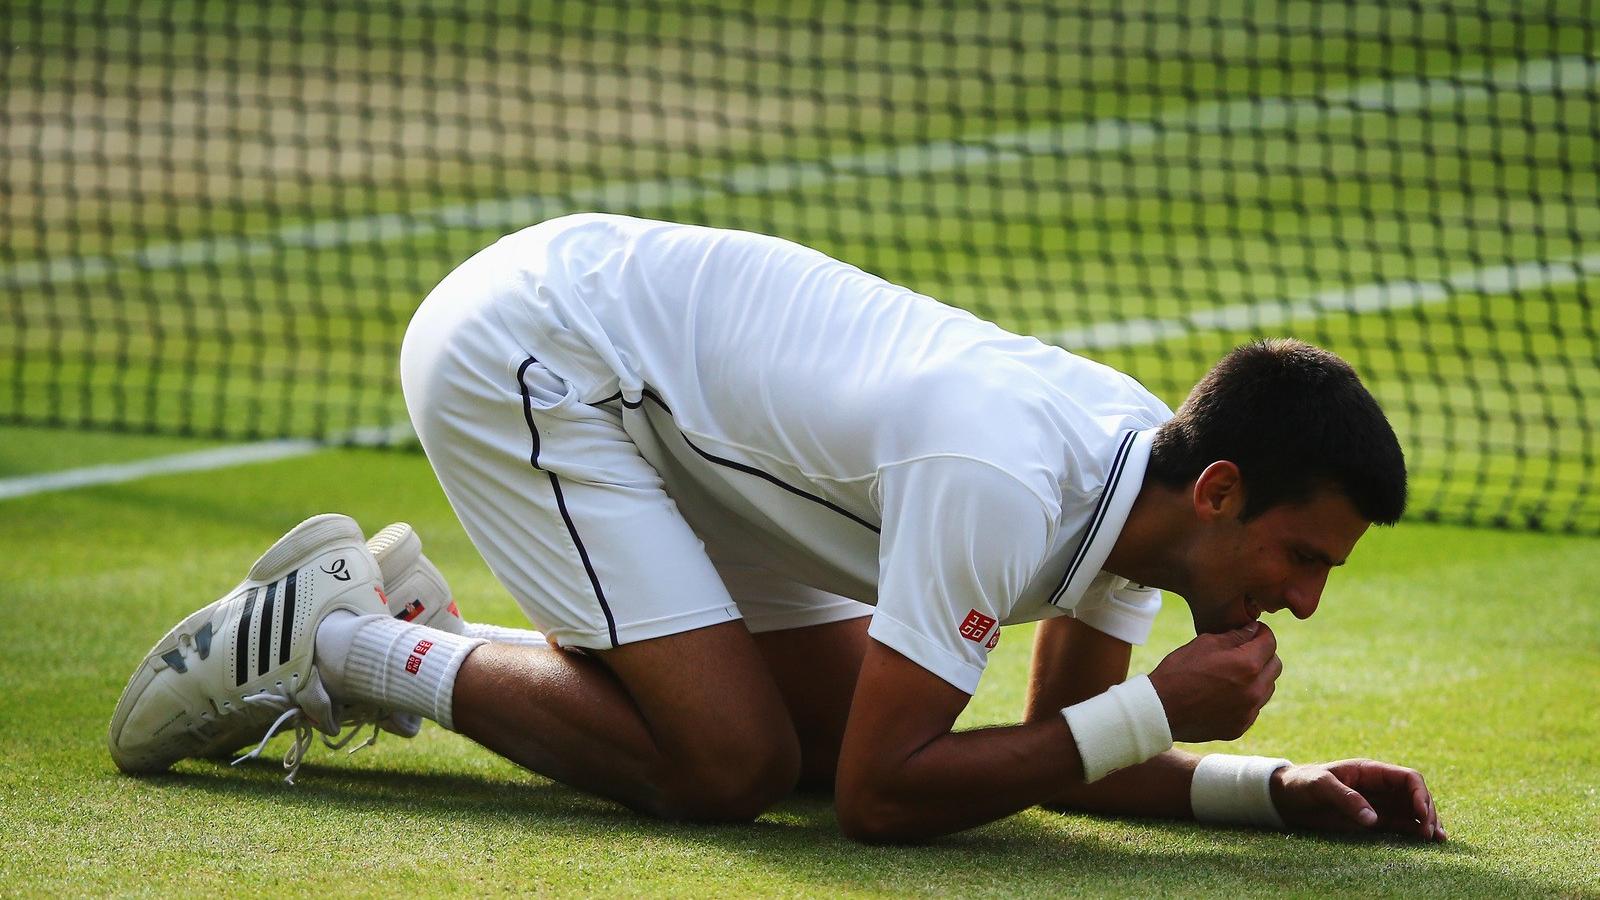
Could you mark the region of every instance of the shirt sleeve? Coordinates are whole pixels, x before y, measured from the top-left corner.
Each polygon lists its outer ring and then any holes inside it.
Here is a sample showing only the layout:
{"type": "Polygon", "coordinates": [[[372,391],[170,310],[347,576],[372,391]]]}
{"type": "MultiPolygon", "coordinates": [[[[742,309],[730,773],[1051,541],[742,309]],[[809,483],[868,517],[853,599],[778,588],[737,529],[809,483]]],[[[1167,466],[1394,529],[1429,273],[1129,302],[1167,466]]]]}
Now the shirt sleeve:
{"type": "Polygon", "coordinates": [[[1134,583],[1102,572],[1105,584],[1092,583],[1082,600],[1070,611],[1071,615],[1098,631],[1131,644],[1143,644],[1148,638],[1162,603],[1161,591],[1134,583]]]}
{"type": "Polygon", "coordinates": [[[961,457],[933,457],[887,467],[880,475],[883,521],[878,602],[868,634],[968,694],[975,691],[989,653],[998,641],[999,623],[1007,619],[1024,588],[1043,562],[1055,520],[1042,500],[1014,477],[984,462],[961,457]]]}

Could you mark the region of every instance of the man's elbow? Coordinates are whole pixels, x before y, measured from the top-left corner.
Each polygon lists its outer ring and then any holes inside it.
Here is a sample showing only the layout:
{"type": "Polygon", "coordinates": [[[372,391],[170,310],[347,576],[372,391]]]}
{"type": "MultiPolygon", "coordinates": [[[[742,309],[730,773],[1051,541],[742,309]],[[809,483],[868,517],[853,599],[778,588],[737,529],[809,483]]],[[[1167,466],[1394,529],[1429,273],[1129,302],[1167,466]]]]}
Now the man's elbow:
{"type": "Polygon", "coordinates": [[[929,835],[914,810],[872,790],[857,789],[836,791],[836,810],[841,831],[849,839],[868,844],[888,844],[913,842],[926,839],[929,835]]]}

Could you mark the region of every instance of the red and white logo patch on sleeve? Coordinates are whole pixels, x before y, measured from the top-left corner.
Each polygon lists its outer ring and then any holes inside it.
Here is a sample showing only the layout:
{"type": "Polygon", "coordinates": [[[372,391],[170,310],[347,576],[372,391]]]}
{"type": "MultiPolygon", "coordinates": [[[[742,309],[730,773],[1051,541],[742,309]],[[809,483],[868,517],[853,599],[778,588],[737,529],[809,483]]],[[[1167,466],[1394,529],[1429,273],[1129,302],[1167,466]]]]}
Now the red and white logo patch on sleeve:
{"type": "Polygon", "coordinates": [[[982,642],[988,634],[990,630],[996,626],[996,620],[972,608],[959,627],[959,633],[965,639],[975,643],[982,642]]]}

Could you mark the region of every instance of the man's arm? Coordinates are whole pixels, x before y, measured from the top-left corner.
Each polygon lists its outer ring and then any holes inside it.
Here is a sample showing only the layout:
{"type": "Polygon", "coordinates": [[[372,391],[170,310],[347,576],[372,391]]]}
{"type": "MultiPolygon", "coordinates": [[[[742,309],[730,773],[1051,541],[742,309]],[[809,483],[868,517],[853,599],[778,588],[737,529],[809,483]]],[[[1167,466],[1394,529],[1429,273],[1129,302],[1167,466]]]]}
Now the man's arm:
{"type": "MultiPolygon", "coordinates": [[[[1036,629],[1024,722],[1061,720],[1061,709],[1097,695],[1127,679],[1132,646],[1068,616],[1043,620],[1036,629]]],[[[1093,783],[1075,782],[1061,785],[1061,790],[1043,803],[1049,807],[1124,816],[1191,818],[1190,787],[1198,755],[1175,749],[1135,766],[1120,770],[1093,783]]]]}
{"type": "Polygon", "coordinates": [[[882,643],[872,641],[864,658],[842,745],[836,780],[836,804],[842,831],[854,839],[875,842],[920,840],[980,825],[1032,806],[1060,791],[1064,784],[1084,779],[1078,751],[1064,718],[957,733],[949,730],[971,697],[882,643]]]}
{"type": "Polygon", "coordinates": [[[1059,715],[1061,709],[1099,694],[1127,678],[1132,645],[1095,629],[1074,618],[1064,616],[1043,620],[1036,629],[1026,706],[1025,721],[1032,722],[1059,715]]]}
{"type": "MultiPolygon", "coordinates": [[[[903,841],[924,839],[986,823],[1082,787],[1085,775],[1077,741],[1061,714],[1018,725],[952,733],[950,728],[971,697],[883,643],[875,641],[867,648],[842,745],[836,784],[836,802],[842,829],[853,838],[870,841],[903,841]]],[[[1278,667],[1271,630],[1264,628],[1204,636],[1169,655],[1151,676],[1167,682],[1163,698],[1173,734],[1190,741],[1231,738],[1243,733],[1268,698],[1278,667]]]]}
{"type": "MultiPolygon", "coordinates": [[[[1270,793],[1279,813],[1291,825],[1321,830],[1354,831],[1372,828],[1437,840],[1445,839],[1431,797],[1420,774],[1403,767],[1366,760],[1350,760],[1322,765],[1293,766],[1274,773],[1270,793]],[[1362,810],[1374,810],[1370,822],[1362,810]]],[[[1131,646],[1070,617],[1044,620],[1037,628],[1025,715],[1027,723],[1060,718],[1060,709],[1098,694],[1127,678],[1131,646]]],[[[1194,818],[1190,800],[1194,770],[1201,757],[1175,748],[1145,762],[1115,772],[1091,784],[1070,782],[1044,804],[1052,808],[1135,817],[1194,818]]]]}

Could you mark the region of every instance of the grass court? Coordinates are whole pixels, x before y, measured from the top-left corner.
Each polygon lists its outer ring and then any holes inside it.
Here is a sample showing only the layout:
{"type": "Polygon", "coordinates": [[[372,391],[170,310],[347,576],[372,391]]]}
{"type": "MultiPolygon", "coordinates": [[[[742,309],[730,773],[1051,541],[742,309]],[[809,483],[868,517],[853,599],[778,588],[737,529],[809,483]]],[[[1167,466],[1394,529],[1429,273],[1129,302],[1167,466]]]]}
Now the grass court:
{"type": "MultiPolygon", "coordinates": [[[[413,522],[470,620],[524,625],[464,536],[419,452],[336,447],[288,460],[0,500],[0,895],[540,894],[642,896],[1600,896],[1600,489],[1596,483],[1600,255],[1600,66],[1594,59],[1595,0],[1551,1],[1536,15],[1490,0],[1407,7],[1370,3],[1013,3],[982,12],[836,2],[531,6],[511,28],[482,0],[414,4],[394,19],[376,7],[108,0],[82,19],[33,3],[0,4],[0,81],[0,481],[287,435],[333,437],[402,421],[395,348],[412,308],[452,266],[502,233],[566,211],[601,209],[774,232],[1131,373],[1174,405],[1211,360],[1252,335],[1294,334],[1346,355],[1390,412],[1411,464],[1414,517],[1365,537],[1309,622],[1274,617],[1286,671],[1257,725],[1228,750],[1319,762],[1364,755],[1419,768],[1434,792],[1448,844],[1282,834],[1033,811],[922,847],[864,847],[841,839],[827,797],[795,796],[748,827],[691,827],[650,821],[529,774],[432,725],[411,743],[388,736],[354,757],[314,749],[293,788],[274,763],[187,762],[155,779],[120,776],[104,748],[106,722],[129,671],[171,623],[231,587],[276,536],[317,511],[348,512],[371,532],[396,519],[413,522]]],[[[1032,626],[1008,629],[962,727],[1020,719],[1032,626]]],[[[1182,602],[1169,597],[1136,673],[1193,635],[1182,602]]]]}

